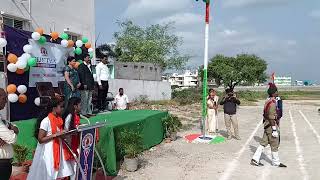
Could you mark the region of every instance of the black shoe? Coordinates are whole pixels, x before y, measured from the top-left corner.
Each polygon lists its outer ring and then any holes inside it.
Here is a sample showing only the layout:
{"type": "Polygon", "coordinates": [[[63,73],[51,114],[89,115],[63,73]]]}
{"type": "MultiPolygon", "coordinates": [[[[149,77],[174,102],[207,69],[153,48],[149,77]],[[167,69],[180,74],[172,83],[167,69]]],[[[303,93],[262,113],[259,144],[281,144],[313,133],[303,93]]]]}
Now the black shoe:
{"type": "Polygon", "coordinates": [[[265,165],[261,163],[256,161],[257,160],[252,159],[250,164],[256,166],[263,166],[265,165]]]}
{"type": "Polygon", "coordinates": [[[281,163],[280,163],[278,167],[281,167],[286,168],[287,166],[281,163]]]}

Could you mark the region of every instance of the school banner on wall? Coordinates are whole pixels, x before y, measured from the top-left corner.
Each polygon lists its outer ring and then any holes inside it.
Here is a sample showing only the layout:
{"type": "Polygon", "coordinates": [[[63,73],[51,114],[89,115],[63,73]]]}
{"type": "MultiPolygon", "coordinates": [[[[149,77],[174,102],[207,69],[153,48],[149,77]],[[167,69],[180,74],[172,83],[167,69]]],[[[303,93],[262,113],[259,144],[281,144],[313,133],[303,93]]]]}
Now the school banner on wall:
{"type": "Polygon", "coordinates": [[[29,76],[29,87],[36,87],[36,82],[51,82],[55,88],[56,87],[58,86],[58,81],[64,81],[64,76],[63,74],[66,62],[66,60],[69,54],[69,52],[73,50],[72,48],[67,48],[63,47],[59,44],[56,44],[48,42],[45,44],[43,46],[31,39],[29,39],[29,44],[33,46],[31,55],[37,59],[37,64],[35,67],[31,67],[30,69],[29,76]]]}

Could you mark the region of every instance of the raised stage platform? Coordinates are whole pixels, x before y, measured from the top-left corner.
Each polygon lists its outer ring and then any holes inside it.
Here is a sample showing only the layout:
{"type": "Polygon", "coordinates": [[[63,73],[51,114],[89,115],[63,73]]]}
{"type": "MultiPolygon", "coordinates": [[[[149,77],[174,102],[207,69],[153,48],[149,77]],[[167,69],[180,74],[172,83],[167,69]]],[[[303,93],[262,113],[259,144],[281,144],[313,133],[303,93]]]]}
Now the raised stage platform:
{"type": "MultiPolygon", "coordinates": [[[[115,111],[111,113],[98,115],[89,119],[91,123],[107,120],[108,124],[106,127],[100,128],[99,132],[100,138],[97,147],[101,153],[102,158],[105,165],[108,175],[114,176],[117,175],[118,170],[117,167],[117,159],[121,158],[117,148],[116,147],[117,142],[115,138],[120,131],[124,128],[138,128],[141,133],[143,137],[143,145],[145,150],[162,142],[164,136],[164,132],[161,120],[164,117],[169,113],[161,111],[143,110],[135,110],[133,111],[115,111]]],[[[34,128],[36,120],[32,119],[30,120],[26,120],[13,122],[18,126],[20,130],[18,137],[18,144],[24,145],[28,147],[33,150],[36,146],[37,142],[33,135],[34,135],[34,128]]],[[[88,122],[82,119],[81,123],[86,123],[88,122]]]]}

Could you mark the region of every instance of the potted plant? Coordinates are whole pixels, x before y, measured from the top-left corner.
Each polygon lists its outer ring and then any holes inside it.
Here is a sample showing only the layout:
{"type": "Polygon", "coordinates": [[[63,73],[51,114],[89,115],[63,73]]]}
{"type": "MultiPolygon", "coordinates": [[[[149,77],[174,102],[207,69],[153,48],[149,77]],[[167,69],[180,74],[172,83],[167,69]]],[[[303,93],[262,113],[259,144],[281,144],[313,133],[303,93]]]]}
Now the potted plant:
{"type": "Polygon", "coordinates": [[[133,172],[137,170],[138,168],[139,163],[138,160],[138,154],[142,152],[143,150],[142,138],[139,132],[138,131],[130,130],[125,130],[120,132],[119,142],[121,150],[124,155],[124,160],[123,164],[125,169],[130,172],[133,172]]]}
{"type": "Polygon", "coordinates": [[[170,140],[175,141],[177,138],[177,133],[180,129],[182,127],[182,123],[181,122],[177,116],[171,115],[170,114],[167,116],[162,120],[165,131],[166,138],[170,138],[170,140]]]}
{"type": "Polygon", "coordinates": [[[13,145],[14,155],[14,161],[13,165],[12,176],[18,175],[23,173],[27,173],[29,170],[30,163],[26,162],[27,158],[28,155],[30,151],[27,147],[22,145],[15,144],[13,145]]]}

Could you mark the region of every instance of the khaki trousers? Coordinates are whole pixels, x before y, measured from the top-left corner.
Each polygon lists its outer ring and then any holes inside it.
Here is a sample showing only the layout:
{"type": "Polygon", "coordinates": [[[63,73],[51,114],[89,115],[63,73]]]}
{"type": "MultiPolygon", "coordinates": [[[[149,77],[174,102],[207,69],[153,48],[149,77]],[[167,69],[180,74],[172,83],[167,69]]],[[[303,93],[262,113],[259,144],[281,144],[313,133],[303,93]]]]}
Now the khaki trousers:
{"type": "Polygon", "coordinates": [[[231,128],[231,124],[234,130],[234,135],[237,137],[239,137],[238,122],[236,114],[232,115],[226,114],[224,114],[224,118],[227,131],[228,135],[228,136],[232,136],[231,128]]]}

